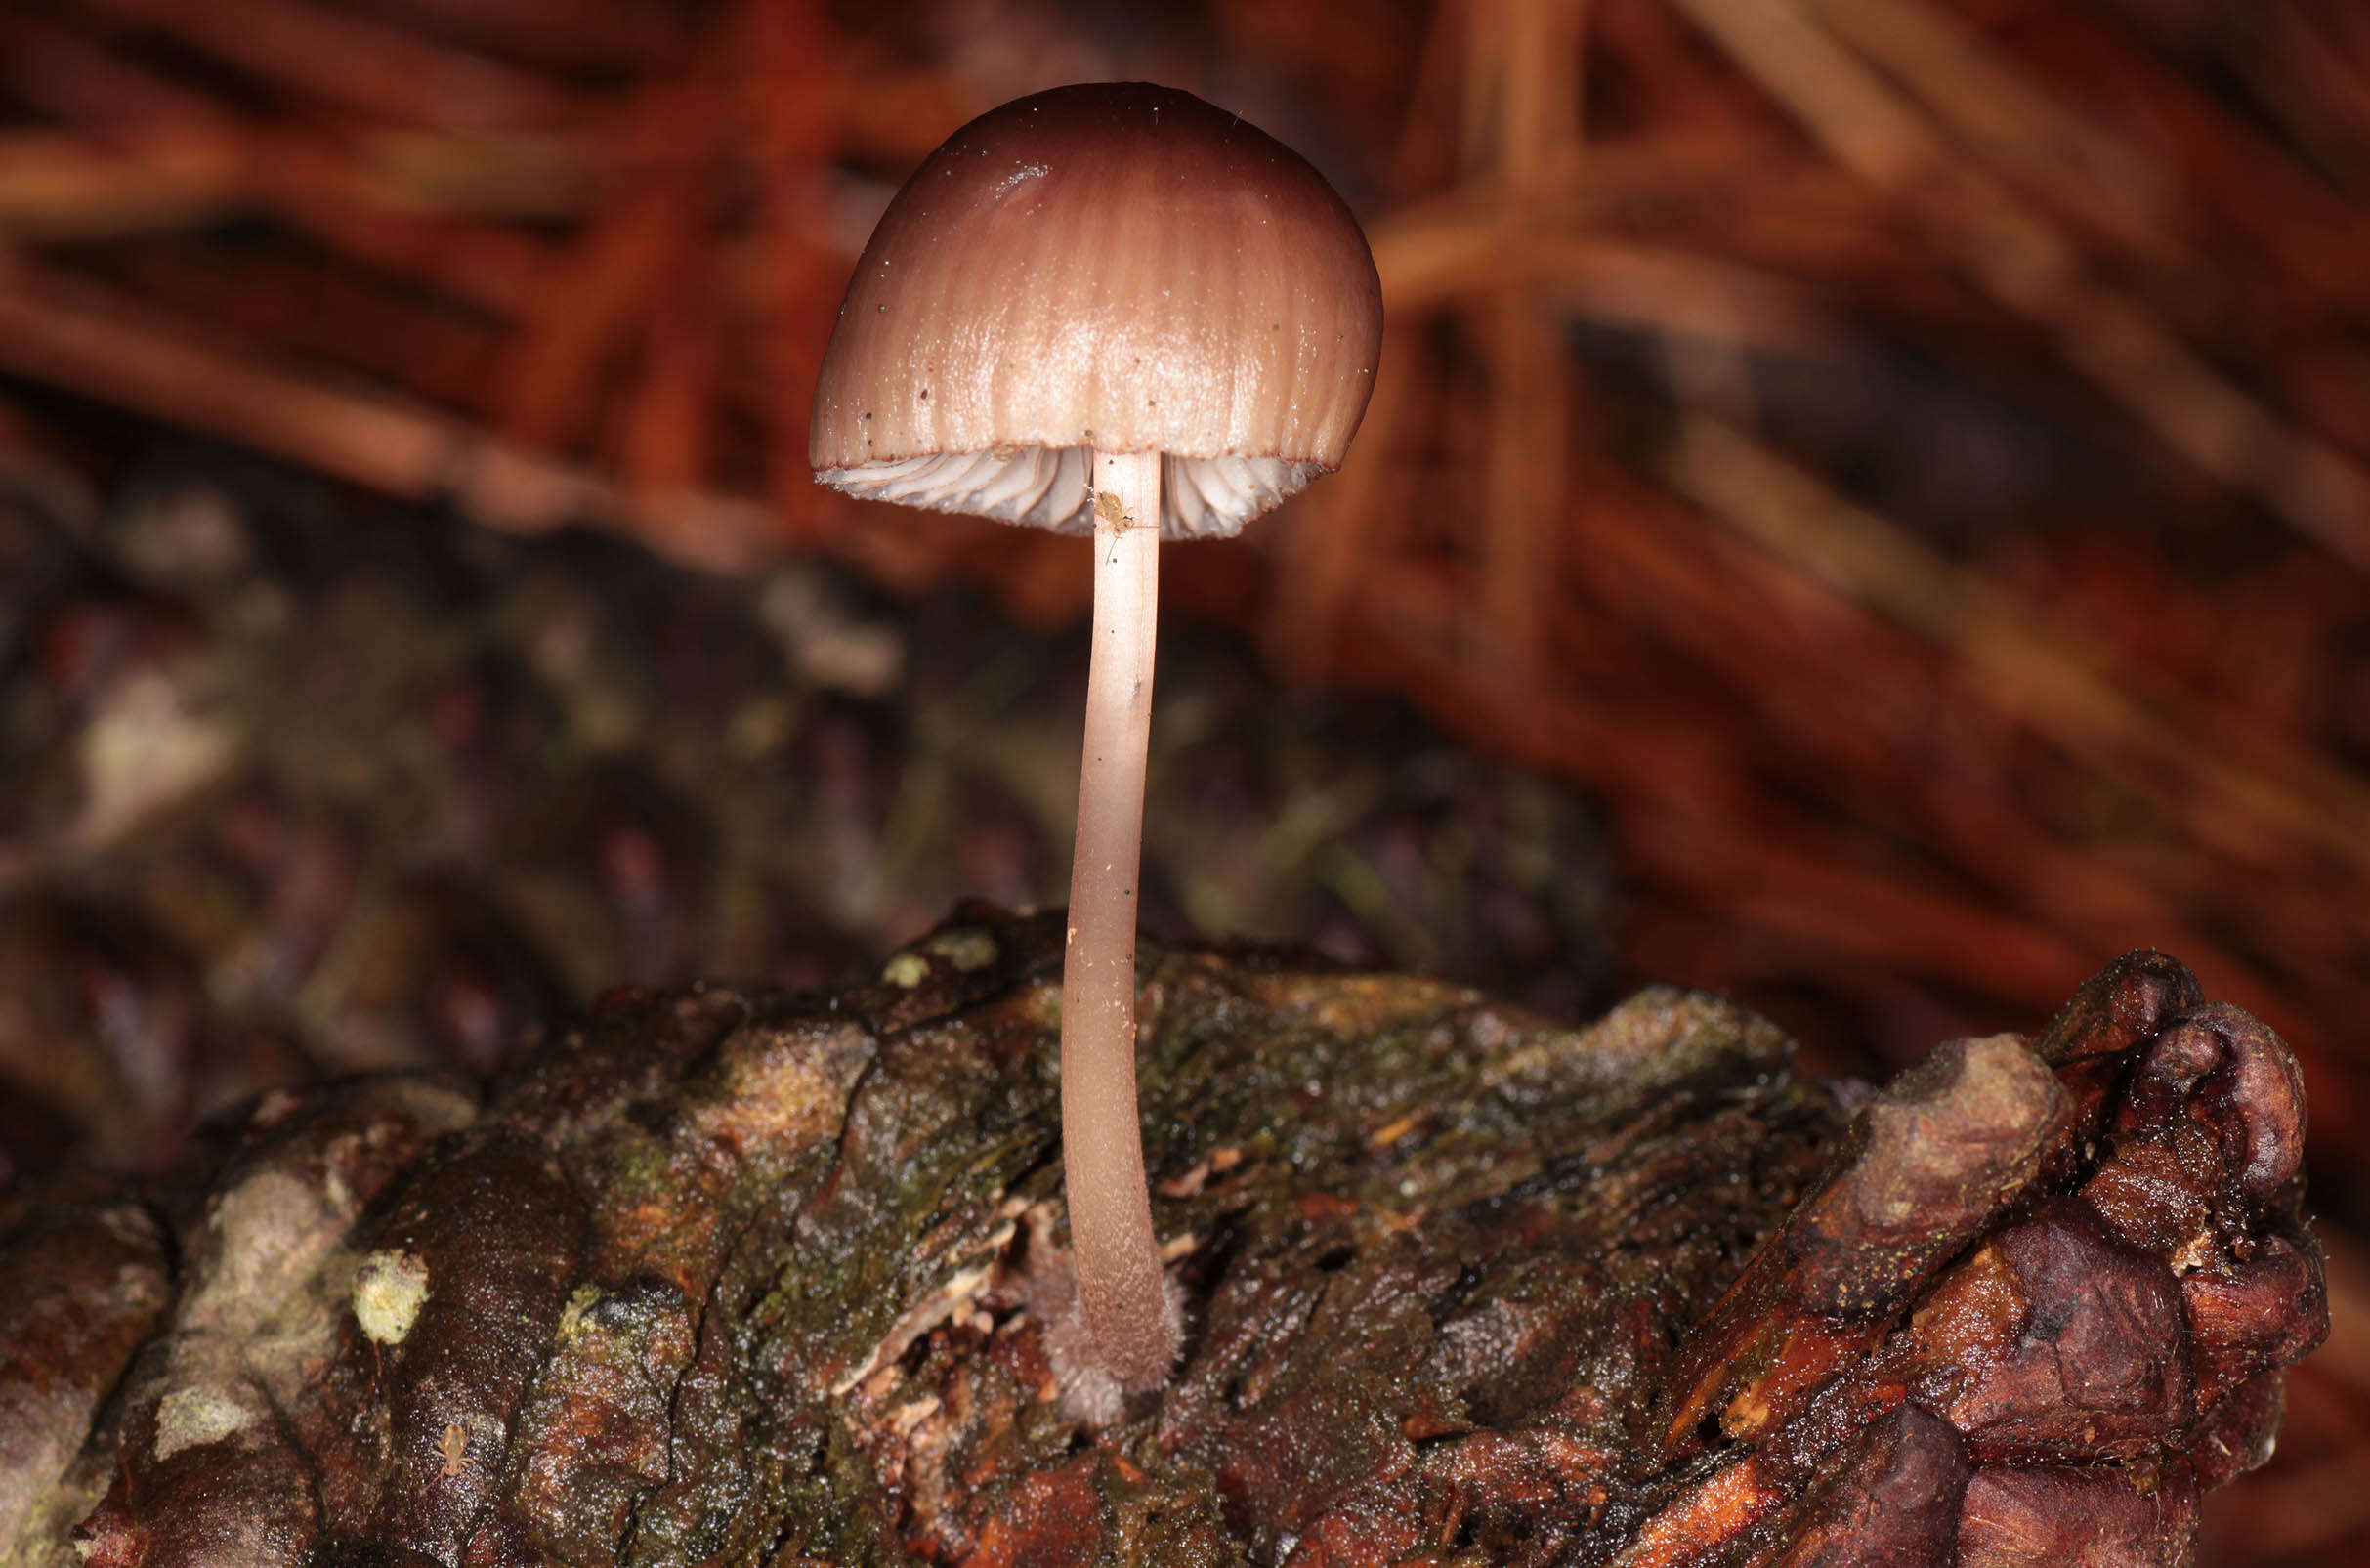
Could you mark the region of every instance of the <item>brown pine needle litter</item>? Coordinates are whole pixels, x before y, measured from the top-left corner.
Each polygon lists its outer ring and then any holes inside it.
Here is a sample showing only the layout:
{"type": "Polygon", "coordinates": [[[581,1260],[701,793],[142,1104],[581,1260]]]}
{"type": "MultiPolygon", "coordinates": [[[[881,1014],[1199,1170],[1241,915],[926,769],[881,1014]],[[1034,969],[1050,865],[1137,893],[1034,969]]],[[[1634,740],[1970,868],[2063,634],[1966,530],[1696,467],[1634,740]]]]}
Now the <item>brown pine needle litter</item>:
{"type": "Polygon", "coordinates": [[[585,523],[628,532],[675,562],[730,574],[823,551],[901,593],[966,579],[1037,626],[1081,614],[1088,576],[1073,546],[937,516],[850,528],[855,505],[809,483],[807,399],[852,257],[890,190],[952,127],[1002,99],[1072,78],[1145,77],[1200,91],[1308,152],[1360,210],[1383,275],[1390,331],[1368,425],[1346,465],[1248,550],[1177,552],[1171,604],[1256,636],[1280,681],[1393,690],[1482,749],[1561,775],[1595,795],[1622,879],[1614,933],[1629,975],[1722,988],[1859,1060],[2031,1016],[2122,949],[2161,945],[2285,1034],[2307,1066],[2335,1335],[2293,1379],[2287,1453],[2211,1510],[2211,1562],[2341,1564],[2370,1547],[2370,1044],[2354,1021],[2370,1014],[2370,14],[2349,0],[1275,0],[1167,8],[642,0],[21,0],[0,11],[0,453],[72,442],[103,406],[210,435],[344,482],[527,533],[585,523]]]}

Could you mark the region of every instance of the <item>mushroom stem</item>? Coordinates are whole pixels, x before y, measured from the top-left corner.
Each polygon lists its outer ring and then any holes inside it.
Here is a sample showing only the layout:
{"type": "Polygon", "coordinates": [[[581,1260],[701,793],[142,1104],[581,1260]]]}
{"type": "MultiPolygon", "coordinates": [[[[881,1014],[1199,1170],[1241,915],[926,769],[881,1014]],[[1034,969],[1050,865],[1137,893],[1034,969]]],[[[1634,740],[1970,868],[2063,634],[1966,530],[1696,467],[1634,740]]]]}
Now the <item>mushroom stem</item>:
{"type": "Polygon", "coordinates": [[[1065,1174],[1079,1299],[1104,1370],[1128,1389],[1154,1388],[1167,1380],[1182,1333],[1164,1283],[1151,1222],[1136,1098],[1135,958],[1143,795],[1153,679],[1161,506],[1161,454],[1095,452],[1093,459],[1095,571],[1093,631],[1063,991],[1061,1069],[1065,1174]]]}

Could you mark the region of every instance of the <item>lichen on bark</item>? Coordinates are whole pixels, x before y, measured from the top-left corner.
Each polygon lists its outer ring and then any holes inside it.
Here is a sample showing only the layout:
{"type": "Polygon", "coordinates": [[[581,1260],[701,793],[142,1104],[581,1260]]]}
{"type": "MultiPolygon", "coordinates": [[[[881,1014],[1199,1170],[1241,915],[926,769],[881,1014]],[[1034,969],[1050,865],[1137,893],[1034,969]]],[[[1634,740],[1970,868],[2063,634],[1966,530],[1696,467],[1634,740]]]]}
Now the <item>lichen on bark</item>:
{"type": "Polygon", "coordinates": [[[1060,919],[971,909],[851,992],[620,991],[481,1085],[401,1075],[273,1095],[220,1128],[176,1181],[22,1188],[1,1209],[0,1458],[0,1562],[19,1564],[1794,1564],[2182,1561],[2202,1492],[2262,1459],[2278,1420],[2278,1377],[2322,1332],[2318,1259],[2300,1214],[2301,1090],[2277,1039],[2154,954],[2118,962],[2041,1035],[1957,1042],[1873,1098],[1800,1079],[1776,1029],[1713,996],[1656,990],[1577,1030],[1423,979],[1342,972],[1279,953],[1146,946],[1141,1005],[1146,1147],[1159,1232],[1189,1315],[1176,1380],[1089,1428],[1067,1400],[1056,1067],[1060,919]],[[364,1332],[357,1269],[394,1256],[425,1272],[401,1335],[364,1332]]]}

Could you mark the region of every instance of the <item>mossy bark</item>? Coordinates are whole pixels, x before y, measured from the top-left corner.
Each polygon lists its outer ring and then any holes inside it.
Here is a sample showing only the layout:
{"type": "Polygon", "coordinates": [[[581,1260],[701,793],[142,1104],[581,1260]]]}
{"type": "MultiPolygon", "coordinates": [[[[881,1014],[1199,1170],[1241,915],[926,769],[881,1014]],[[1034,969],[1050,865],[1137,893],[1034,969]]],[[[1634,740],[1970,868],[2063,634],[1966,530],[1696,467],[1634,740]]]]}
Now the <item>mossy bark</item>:
{"type": "Polygon", "coordinates": [[[756,1564],[2010,1563],[2053,1531],[2088,1561],[2180,1562],[2201,1492],[2261,1458],[2278,1421],[2277,1377],[2321,1333],[2318,1259],[2301,1224],[2294,1069],[2271,1036],[2150,954],[2111,968],[2044,1036],[1957,1042],[1882,1094],[1801,1081],[1776,1029],[1710,996],[1649,991],[1588,1028],[1563,1028],[1432,981],[1337,972],[1272,953],[1145,948],[1142,1078],[1156,1225],[1189,1311],[1186,1356],[1176,1380],[1092,1429],[1069,1414],[1055,1047],[1061,920],[971,910],[855,991],[824,997],[723,988],[619,993],[487,1084],[397,1076],[272,1096],[224,1127],[184,1183],[20,1190],[0,1212],[0,1562],[19,1564],[756,1564]],[[355,1314],[357,1269],[426,1268],[425,1301],[355,1314]]]}

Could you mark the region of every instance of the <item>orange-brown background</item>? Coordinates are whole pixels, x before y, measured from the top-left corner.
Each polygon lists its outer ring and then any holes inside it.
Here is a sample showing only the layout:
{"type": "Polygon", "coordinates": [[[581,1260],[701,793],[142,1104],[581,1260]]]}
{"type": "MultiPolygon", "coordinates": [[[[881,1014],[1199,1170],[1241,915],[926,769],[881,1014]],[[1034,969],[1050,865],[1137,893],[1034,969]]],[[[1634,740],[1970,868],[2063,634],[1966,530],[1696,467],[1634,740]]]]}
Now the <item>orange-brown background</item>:
{"type": "Polygon", "coordinates": [[[1479,747],[1563,776],[1598,799],[1620,877],[1612,933],[1626,974],[1719,986],[1773,1011],[1840,1069],[1906,1055],[1957,1031],[2032,1025],[2113,952],[2159,945],[2283,1030],[2307,1064],[2335,1335],[2292,1379],[2289,1441],[2271,1469],[2213,1504],[2209,1562],[2350,1563],[2370,1548],[2370,1055],[2359,1026],[2370,980],[2370,10],[2344,0],[1237,0],[1160,9],[1058,3],[819,5],[797,0],[11,0],[0,12],[0,421],[19,443],[109,439],[49,399],[196,428],[376,491],[455,501],[496,528],[614,525],[681,562],[730,572],[822,551],[900,593],[968,578],[1035,625],[1076,616],[1086,585],[1075,544],[835,502],[804,468],[806,400],[847,266],[893,184],[955,124],[1005,98],[1069,79],[1145,76],[1200,91],[1303,149],[1368,222],[1391,317],[1376,401],[1347,467],[1241,545],[1174,552],[1171,602],[1258,638],[1277,683],[1390,688],[1479,747]]]}

